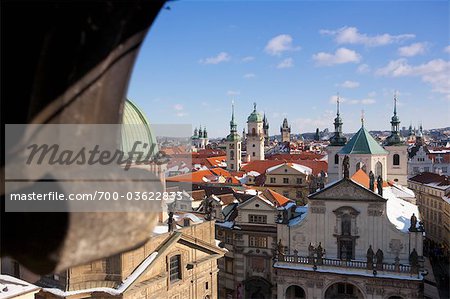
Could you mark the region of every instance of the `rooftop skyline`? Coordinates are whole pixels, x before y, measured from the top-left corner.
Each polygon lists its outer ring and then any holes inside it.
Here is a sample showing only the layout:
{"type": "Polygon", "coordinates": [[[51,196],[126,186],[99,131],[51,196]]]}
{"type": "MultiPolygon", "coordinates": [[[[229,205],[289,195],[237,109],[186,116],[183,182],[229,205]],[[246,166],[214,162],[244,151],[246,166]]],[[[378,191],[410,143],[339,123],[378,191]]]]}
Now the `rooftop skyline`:
{"type": "Polygon", "coordinates": [[[270,124],[270,135],[278,134],[284,117],[288,118],[293,134],[312,132],[317,128],[333,130],[333,122],[336,112],[336,94],[340,93],[341,105],[340,110],[345,134],[355,132],[361,127],[361,110],[364,110],[365,126],[368,130],[390,130],[394,92],[398,92],[397,112],[403,126],[423,124],[424,128],[448,127],[450,111],[450,56],[448,1],[382,1],[360,2],[329,1],[325,2],[293,1],[278,2],[264,1],[179,1],[167,3],[170,9],[163,9],[150,30],[140,51],[131,79],[128,96],[144,110],[151,123],[188,123],[195,127],[206,126],[210,137],[224,137],[228,134],[231,115],[231,101],[235,102],[235,117],[240,133],[245,126],[247,118],[253,109],[253,102],[257,103],[258,111],[266,114],[270,124]]]}

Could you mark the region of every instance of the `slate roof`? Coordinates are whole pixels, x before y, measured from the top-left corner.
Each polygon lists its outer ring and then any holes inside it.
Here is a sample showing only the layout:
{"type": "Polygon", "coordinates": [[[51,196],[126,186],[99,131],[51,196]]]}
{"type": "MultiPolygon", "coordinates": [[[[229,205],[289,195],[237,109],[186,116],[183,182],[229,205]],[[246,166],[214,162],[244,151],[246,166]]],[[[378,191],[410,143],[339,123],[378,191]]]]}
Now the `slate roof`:
{"type": "Polygon", "coordinates": [[[379,144],[370,134],[365,128],[366,127],[361,127],[361,128],[340,151],[339,154],[388,154],[388,152],[379,145],[379,144]]]}

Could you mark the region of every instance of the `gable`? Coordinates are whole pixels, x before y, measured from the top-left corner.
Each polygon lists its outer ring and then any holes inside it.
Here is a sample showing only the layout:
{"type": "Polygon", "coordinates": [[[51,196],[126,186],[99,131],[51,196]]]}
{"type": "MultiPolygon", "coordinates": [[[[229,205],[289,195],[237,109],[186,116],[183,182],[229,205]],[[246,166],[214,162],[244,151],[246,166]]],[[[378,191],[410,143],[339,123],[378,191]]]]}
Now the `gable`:
{"type": "Polygon", "coordinates": [[[259,196],[254,196],[237,207],[238,210],[243,210],[247,209],[252,210],[271,211],[276,210],[275,206],[268,200],[267,199],[263,199],[259,196]]]}
{"type": "Polygon", "coordinates": [[[303,173],[297,169],[293,167],[286,164],[285,165],[281,165],[276,167],[277,168],[271,169],[269,168],[266,173],[267,176],[274,175],[300,175],[305,176],[307,175],[303,173]]]}
{"type": "Polygon", "coordinates": [[[321,190],[315,193],[311,194],[308,198],[318,200],[335,200],[358,201],[367,201],[386,202],[386,199],[358,184],[349,179],[344,179],[332,184],[321,190]]]}

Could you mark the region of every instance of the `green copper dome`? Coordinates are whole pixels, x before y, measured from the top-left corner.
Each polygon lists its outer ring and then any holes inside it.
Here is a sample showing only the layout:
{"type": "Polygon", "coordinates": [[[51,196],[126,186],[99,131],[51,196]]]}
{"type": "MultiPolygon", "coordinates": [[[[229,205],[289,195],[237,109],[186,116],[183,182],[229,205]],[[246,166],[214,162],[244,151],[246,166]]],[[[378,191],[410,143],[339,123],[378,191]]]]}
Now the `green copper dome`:
{"type": "Polygon", "coordinates": [[[259,113],[256,110],[256,103],[254,103],[254,109],[252,113],[249,116],[247,120],[247,122],[262,122],[263,120],[263,116],[259,113]]]}
{"type": "Polygon", "coordinates": [[[340,151],[339,154],[386,154],[389,153],[378,144],[378,143],[363,126],[361,128],[340,151]]]}
{"type": "MultiPolygon", "coordinates": [[[[132,151],[135,145],[134,152],[144,152],[140,160],[142,160],[146,157],[152,158],[158,151],[158,147],[156,141],[156,137],[151,129],[149,121],[142,110],[133,102],[127,99],[125,102],[123,114],[121,136],[121,150],[125,153],[125,157],[128,158],[128,152],[132,151]],[[139,144],[135,143],[137,142],[142,142],[139,144]]],[[[138,157],[134,156],[131,160],[135,160],[138,157]]]]}

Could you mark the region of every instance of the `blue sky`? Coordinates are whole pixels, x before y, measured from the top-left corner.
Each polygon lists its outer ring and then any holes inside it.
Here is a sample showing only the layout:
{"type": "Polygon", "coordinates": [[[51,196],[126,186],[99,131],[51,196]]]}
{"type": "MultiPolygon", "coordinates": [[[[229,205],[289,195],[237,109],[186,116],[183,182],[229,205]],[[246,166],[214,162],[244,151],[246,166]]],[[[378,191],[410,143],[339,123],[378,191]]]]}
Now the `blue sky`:
{"type": "Polygon", "coordinates": [[[265,112],[271,125],[270,134],[278,134],[283,118],[287,117],[294,133],[312,132],[316,128],[333,130],[333,120],[335,113],[335,98],[338,91],[342,100],[341,112],[344,122],[344,132],[355,132],[360,126],[360,110],[364,110],[366,127],[370,130],[388,130],[392,110],[394,90],[398,93],[398,112],[403,126],[416,125],[421,121],[425,129],[450,126],[450,82],[449,1],[322,1],[318,2],[306,1],[177,1],[168,4],[171,8],[162,10],[151,28],[141,49],[134,68],[127,95],[144,110],[152,123],[178,123],[206,126],[211,137],[223,137],[228,133],[232,99],[234,99],[239,132],[241,132],[255,101],[260,112],[265,112]]]}

